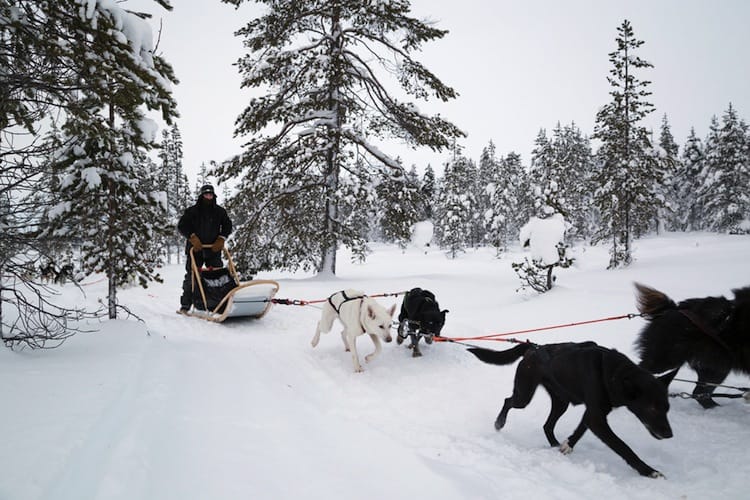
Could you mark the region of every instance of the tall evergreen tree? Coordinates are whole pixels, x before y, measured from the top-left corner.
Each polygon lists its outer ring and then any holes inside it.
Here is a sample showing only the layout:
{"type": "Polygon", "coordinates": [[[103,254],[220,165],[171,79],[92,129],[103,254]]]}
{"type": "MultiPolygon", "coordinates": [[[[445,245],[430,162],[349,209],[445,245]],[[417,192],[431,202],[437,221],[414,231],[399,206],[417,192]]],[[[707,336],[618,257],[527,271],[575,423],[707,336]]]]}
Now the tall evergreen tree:
{"type": "Polygon", "coordinates": [[[486,191],[489,195],[489,208],[484,215],[487,232],[486,240],[496,247],[498,253],[504,249],[510,241],[517,241],[520,228],[525,224],[533,209],[533,201],[531,201],[530,186],[528,176],[521,163],[521,157],[516,153],[512,152],[499,161],[498,167],[492,174],[492,170],[487,170],[487,175],[491,175],[486,186],[486,191]]]}
{"type": "Polygon", "coordinates": [[[455,258],[464,251],[471,242],[472,230],[475,213],[476,200],[471,186],[470,173],[473,168],[472,161],[460,154],[446,164],[438,192],[435,209],[435,222],[434,227],[436,242],[445,250],[451,258],[455,258]]]}
{"type": "Polygon", "coordinates": [[[702,228],[702,208],[699,203],[698,194],[704,180],[703,174],[704,158],[702,141],[696,135],[692,126],[678,163],[673,180],[672,192],[674,193],[675,207],[674,229],[685,231],[697,230],[702,228]]]}
{"type": "Polygon", "coordinates": [[[564,201],[561,197],[558,181],[557,164],[553,143],[547,138],[545,129],[540,129],[535,140],[535,146],[532,152],[529,176],[531,193],[533,198],[533,208],[536,216],[542,219],[546,218],[555,213],[560,213],[564,217],[568,217],[567,210],[563,206],[564,201]]]}
{"type": "Polygon", "coordinates": [[[679,148],[674,139],[666,114],[664,113],[660,127],[660,131],[658,144],[660,149],[660,160],[656,166],[661,167],[661,177],[663,181],[655,186],[655,190],[660,198],[665,200],[663,209],[657,210],[657,216],[656,227],[658,232],[663,224],[674,219],[674,214],[677,208],[676,194],[674,190],[674,177],[679,169],[679,148]]]}
{"type": "Polygon", "coordinates": [[[568,231],[571,237],[582,237],[587,234],[591,219],[590,198],[591,153],[588,141],[574,124],[564,127],[558,123],[554,129],[552,138],[548,139],[544,130],[539,132],[532,155],[531,167],[529,173],[530,187],[534,202],[534,212],[537,217],[545,219],[556,213],[560,214],[568,225],[568,231]]]}
{"type": "Polygon", "coordinates": [[[430,163],[426,167],[420,183],[420,190],[423,206],[423,219],[432,219],[434,209],[433,208],[436,186],[436,180],[434,171],[430,163]]]}
{"type": "Polygon", "coordinates": [[[382,237],[385,242],[397,243],[402,249],[406,248],[411,238],[411,230],[414,224],[419,221],[421,197],[415,170],[412,175],[403,176],[395,175],[389,175],[381,178],[376,189],[378,197],[379,216],[382,237]]]}
{"type": "Polygon", "coordinates": [[[167,123],[176,115],[176,107],[168,87],[170,81],[176,81],[169,65],[135,34],[150,29],[145,21],[113,4],[97,2],[89,12],[78,8],[77,2],[58,2],[58,7],[68,9],[71,32],[78,41],[77,49],[70,56],[70,62],[81,69],[81,89],[74,106],[70,107],[63,125],[64,145],[53,160],[57,183],[57,203],[48,213],[46,235],[63,240],[74,235],[81,235],[84,271],[105,273],[109,281],[108,310],[110,319],[117,316],[117,288],[135,279],[145,288],[149,280],[161,280],[155,268],[160,264],[153,247],[166,230],[164,194],[147,189],[154,173],[147,170],[144,155],[155,145],[156,125],[144,115],[148,109],[160,110],[167,123]]]}
{"type": "MultiPolygon", "coordinates": [[[[410,55],[425,42],[443,37],[447,33],[409,16],[410,2],[402,0],[321,0],[313,4],[289,0],[263,0],[270,12],[250,22],[238,32],[251,52],[238,62],[244,87],[269,89],[267,94],[253,99],[237,120],[237,136],[251,135],[242,154],[217,169],[221,179],[239,178],[239,188],[229,208],[250,214],[247,223],[236,228],[235,249],[238,260],[251,260],[254,254],[276,255],[268,265],[309,268],[336,274],[336,250],[342,243],[358,251],[365,248],[362,232],[346,224],[351,214],[343,211],[344,206],[359,207],[349,200],[365,188],[374,171],[401,170],[401,166],[372,142],[368,135],[378,139],[394,137],[410,144],[440,150],[464,133],[438,116],[430,117],[420,113],[414,105],[395,99],[381,79],[394,74],[405,93],[423,100],[434,96],[443,101],[456,97],[456,93],[410,55]]],[[[238,6],[246,0],[221,0],[238,6]]]]}
{"type": "Polygon", "coordinates": [[[699,203],[703,208],[708,229],[723,232],[743,233],[750,231],[746,226],[750,220],[750,158],[747,136],[748,130],[747,124],[739,118],[731,102],[723,117],[719,127],[714,120],[705,152],[705,181],[700,193],[699,203]]]}
{"type": "Polygon", "coordinates": [[[591,145],[589,140],[573,122],[569,125],[555,128],[552,139],[557,168],[557,182],[564,205],[563,213],[569,226],[566,236],[572,238],[586,238],[591,234],[595,221],[596,214],[592,207],[592,181],[594,162],[591,151],[591,145]]]}
{"type": "MultiPolygon", "coordinates": [[[[160,185],[164,188],[166,193],[167,215],[170,226],[176,228],[177,221],[187,207],[192,203],[193,195],[183,168],[183,148],[181,134],[176,123],[170,129],[162,131],[162,141],[160,147],[159,158],[161,163],[159,169],[159,174],[160,185]]],[[[184,244],[184,239],[174,228],[164,238],[164,243],[169,260],[174,253],[179,260],[184,244]]]]}
{"type": "Polygon", "coordinates": [[[654,66],[636,55],[636,51],[644,42],[635,38],[630,22],[626,20],[617,30],[617,49],[608,55],[613,67],[608,78],[611,88],[612,101],[601,108],[596,117],[594,137],[602,142],[597,154],[598,170],[596,177],[597,189],[594,200],[602,219],[602,225],[595,236],[595,241],[611,239],[609,268],[630,264],[632,260],[632,240],[647,229],[657,210],[663,203],[654,190],[663,181],[660,177],[659,158],[654,152],[648,130],[639,124],[653,109],[653,105],[645,99],[652,94],[647,89],[650,82],[636,77],[638,70],[648,69],[654,66]]]}
{"type": "Polygon", "coordinates": [[[478,192],[478,200],[479,210],[484,226],[484,241],[496,248],[498,254],[504,249],[509,235],[506,228],[508,215],[505,210],[502,194],[506,192],[501,172],[500,161],[497,157],[495,144],[491,141],[481,152],[479,164],[479,177],[484,181],[484,187],[478,192]]]}

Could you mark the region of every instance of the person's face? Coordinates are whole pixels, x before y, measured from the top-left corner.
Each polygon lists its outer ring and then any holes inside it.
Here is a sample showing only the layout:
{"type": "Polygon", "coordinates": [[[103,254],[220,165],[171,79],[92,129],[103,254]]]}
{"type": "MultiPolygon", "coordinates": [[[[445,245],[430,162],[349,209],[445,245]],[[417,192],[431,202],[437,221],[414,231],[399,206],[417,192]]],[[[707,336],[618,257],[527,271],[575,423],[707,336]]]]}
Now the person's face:
{"type": "Polygon", "coordinates": [[[204,193],[203,196],[206,200],[213,200],[214,196],[214,194],[209,192],[210,193],[204,193]]]}

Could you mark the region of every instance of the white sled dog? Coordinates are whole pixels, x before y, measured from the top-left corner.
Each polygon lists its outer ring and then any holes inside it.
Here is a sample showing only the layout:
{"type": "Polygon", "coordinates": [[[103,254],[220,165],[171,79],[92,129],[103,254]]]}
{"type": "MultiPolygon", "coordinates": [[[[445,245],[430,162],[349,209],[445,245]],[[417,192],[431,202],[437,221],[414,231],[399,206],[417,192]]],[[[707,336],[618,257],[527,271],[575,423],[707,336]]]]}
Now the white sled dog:
{"type": "Polygon", "coordinates": [[[390,330],[396,307],[396,303],[388,310],[359,290],[347,289],[331,295],[323,306],[322,315],[311,343],[313,347],[317,346],[321,333],[328,333],[332,328],[334,319],[338,318],[344,327],[341,334],[346,351],[351,351],[355,372],[363,372],[356,348],[356,338],[360,335],[367,333],[372,340],[376,350],[365,357],[365,361],[369,362],[381,352],[381,338],[386,342],[392,342],[390,330]]]}

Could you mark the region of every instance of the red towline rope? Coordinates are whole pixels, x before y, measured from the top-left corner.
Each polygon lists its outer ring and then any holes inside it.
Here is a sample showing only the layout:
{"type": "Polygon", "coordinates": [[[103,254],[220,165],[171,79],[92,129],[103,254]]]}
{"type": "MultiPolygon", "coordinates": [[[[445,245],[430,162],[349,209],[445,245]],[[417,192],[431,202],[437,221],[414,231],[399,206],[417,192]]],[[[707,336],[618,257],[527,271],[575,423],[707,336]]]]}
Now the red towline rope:
{"type": "MultiPolygon", "coordinates": [[[[290,299],[275,299],[275,298],[270,301],[275,304],[288,305],[293,305],[304,306],[312,304],[327,302],[329,298],[312,300],[290,299]]],[[[372,295],[364,295],[367,297],[377,298],[378,297],[397,296],[402,295],[407,293],[407,291],[400,292],[385,292],[380,294],[372,295]]]]}
{"type": "Polygon", "coordinates": [[[471,337],[455,337],[435,336],[433,340],[435,341],[448,342],[472,340],[482,340],[507,341],[507,339],[499,338],[502,337],[540,331],[590,324],[600,322],[624,319],[630,319],[641,316],[641,314],[627,314],[623,315],[604,318],[557,325],[500,333],[471,337]]]}

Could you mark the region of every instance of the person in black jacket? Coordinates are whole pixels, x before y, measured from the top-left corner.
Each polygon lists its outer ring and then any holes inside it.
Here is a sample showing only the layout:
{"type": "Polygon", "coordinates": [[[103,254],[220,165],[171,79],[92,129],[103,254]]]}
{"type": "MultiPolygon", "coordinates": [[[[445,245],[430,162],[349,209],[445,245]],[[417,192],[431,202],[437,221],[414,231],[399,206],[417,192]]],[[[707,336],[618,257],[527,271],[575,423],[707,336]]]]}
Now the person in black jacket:
{"type": "MultiPolygon", "coordinates": [[[[232,231],[232,223],[225,209],[217,204],[213,185],[207,184],[201,187],[199,197],[196,203],[185,210],[178,223],[178,230],[187,239],[185,252],[189,257],[189,252],[193,252],[197,266],[222,267],[221,253],[226,239],[232,231]],[[203,245],[211,245],[210,248],[203,249],[203,245]]],[[[180,312],[188,311],[192,303],[192,273],[191,262],[188,256],[186,260],[186,272],[183,282],[183,290],[180,302],[180,312]]]]}

